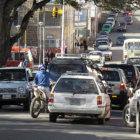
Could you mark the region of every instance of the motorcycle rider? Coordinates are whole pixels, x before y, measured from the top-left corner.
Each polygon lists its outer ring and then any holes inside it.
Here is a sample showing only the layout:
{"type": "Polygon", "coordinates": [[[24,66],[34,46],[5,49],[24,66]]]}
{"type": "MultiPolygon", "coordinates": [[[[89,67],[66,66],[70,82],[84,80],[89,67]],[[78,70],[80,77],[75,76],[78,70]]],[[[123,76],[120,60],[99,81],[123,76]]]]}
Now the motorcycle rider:
{"type": "MultiPolygon", "coordinates": [[[[42,89],[47,95],[48,99],[49,98],[50,92],[49,88],[50,86],[50,79],[54,81],[58,81],[57,80],[52,74],[49,73],[51,72],[46,71],[46,66],[44,64],[40,64],[42,65],[39,65],[38,70],[39,68],[39,72],[37,72],[34,78],[34,84],[38,86],[38,89],[42,89]]],[[[35,95],[37,91],[34,91],[34,93],[35,95]]]]}

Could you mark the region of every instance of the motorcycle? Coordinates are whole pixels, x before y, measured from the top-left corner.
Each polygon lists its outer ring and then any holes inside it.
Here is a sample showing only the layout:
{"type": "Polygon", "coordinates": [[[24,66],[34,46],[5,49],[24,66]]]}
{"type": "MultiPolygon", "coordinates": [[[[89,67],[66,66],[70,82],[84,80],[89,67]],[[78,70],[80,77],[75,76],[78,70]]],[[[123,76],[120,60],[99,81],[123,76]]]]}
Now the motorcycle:
{"type": "MultiPolygon", "coordinates": [[[[43,89],[39,88],[36,86],[34,86],[34,97],[31,102],[30,107],[30,114],[32,118],[37,118],[39,115],[41,111],[41,110],[45,110],[45,112],[48,112],[48,99],[47,94],[43,89]]],[[[50,85],[50,89],[51,91],[51,87],[50,85]]]]}

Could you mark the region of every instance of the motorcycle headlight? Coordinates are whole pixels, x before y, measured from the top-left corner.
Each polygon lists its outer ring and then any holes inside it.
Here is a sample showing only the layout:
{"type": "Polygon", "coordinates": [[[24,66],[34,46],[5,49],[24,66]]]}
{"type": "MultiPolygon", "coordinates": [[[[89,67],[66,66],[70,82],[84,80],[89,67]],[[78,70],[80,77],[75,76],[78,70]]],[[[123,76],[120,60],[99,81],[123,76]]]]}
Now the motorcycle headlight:
{"type": "Polygon", "coordinates": [[[18,87],[18,92],[24,92],[24,87],[20,86],[22,87],[18,87]]]}

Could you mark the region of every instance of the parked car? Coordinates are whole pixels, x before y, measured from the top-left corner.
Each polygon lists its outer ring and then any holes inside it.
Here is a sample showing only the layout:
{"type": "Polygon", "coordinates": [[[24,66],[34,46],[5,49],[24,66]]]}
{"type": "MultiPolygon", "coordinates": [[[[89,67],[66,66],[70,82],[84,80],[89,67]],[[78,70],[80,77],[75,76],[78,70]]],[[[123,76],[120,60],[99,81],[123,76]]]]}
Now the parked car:
{"type": "Polygon", "coordinates": [[[112,31],[112,26],[109,24],[104,24],[102,28],[102,31],[105,31],[109,33],[112,31]]]}
{"type": "Polygon", "coordinates": [[[125,16],[125,22],[128,24],[133,24],[133,21],[132,16],[125,16]]]}
{"type": "Polygon", "coordinates": [[[29,109],[31,97],[33,95],[32,91],[33,92],[32,82],[31,82],[33,79],[31,71],[29,68],[15,67],[3,67],[5,68],[0,68],[0,107],[2,107],[2,105],[23,105],[25,110],[27,110],[29,109]]]}
{"type": "Polygon", "coordinates": [[[50,94],[49,102],[48,107],[50,113],[49,114],[49,120],[52,122],[56,122],[57,117],[60,115],[68,115],[72,116],[73,115],[84,116],[88,116],[93,117],[94,115],[97,119],[99,124],[104,124],[105,119],[110,119],[110,99],[104,86],[101,80],[97,77],[93,76],[93,74],[83,73],[64,73],[59,79],[53,88],[50,94]]]}
{"type": "Polygon", "coordinates": [[[99,45],[97,49],[99,50],[97,51],[102,51],[105,57],[105,60],[112,60],[112,52],[108,46],[106,45],[99,45]]]}
{"type": "Polygon", "coordinates": [[[124,22],[120,22],[120,24],[117,29],[118,32],[122,32],[120,31],[126,32],[127,30],[127,24],[124,22]]]}
{"type": "Polygon", "coordinates": [[[107,81],[108,84],[111,85],[112,88],[111,89],[109,93],[111,100],[112,104],[120,105],[120,107],[122,110],[127,103],[128,99],[127,92],[128,94],[127,80],[123,70],[122,69],[114,68],[102,68],[101,70],[103,77],[104,80],[107,81]]]}
{"type": "Polygon", "coordinates": [[[101,30],[100,35],[104,35],[108,36],[108,33],[106,31],[102,31],[101,30]]]}
{"type": "Polygon", "coordinates": [[[116,41],[116,45],[123,45],[124,41],[126,38],[125,36],[121,35],[117,37],[116,41]]]}

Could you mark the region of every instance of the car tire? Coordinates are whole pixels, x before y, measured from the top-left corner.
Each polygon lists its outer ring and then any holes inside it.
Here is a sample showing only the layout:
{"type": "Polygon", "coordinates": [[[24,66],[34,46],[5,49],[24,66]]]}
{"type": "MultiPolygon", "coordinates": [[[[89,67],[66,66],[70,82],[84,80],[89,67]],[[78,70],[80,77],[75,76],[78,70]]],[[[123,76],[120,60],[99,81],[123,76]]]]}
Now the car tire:
{"type": "Polygon", "coordinates": [[[136,133],[139,134],[140,134],[140,110],[138,106],[136,113],[136,133]]]}
{"type": "Polygon", "coordinates": [[[130,107],[128,103],[124,108],[123,111],[123,119],[125,126],[133,128],[137,125],[136,124],[135,122],[131,122],[129,121],[130,119],[130,107]]]}
{"type": "Polygon", "coordinates": [[[106,116],[105,119],[107,121],[111,120],[110,119],[111,113],[111,111],[109,111],[106,116]]]}
{"type": "Polygon", "coordinates": [[[58,114],[54,113],[49,113],[49,121],[52,122],[56,122],[56,121],[58,114]]]}
{"type": "Polygon", "coordinates": [[[98,124],[103,125],[105,123],[105,119],[103,118],[98,118],[98,124]]]}

